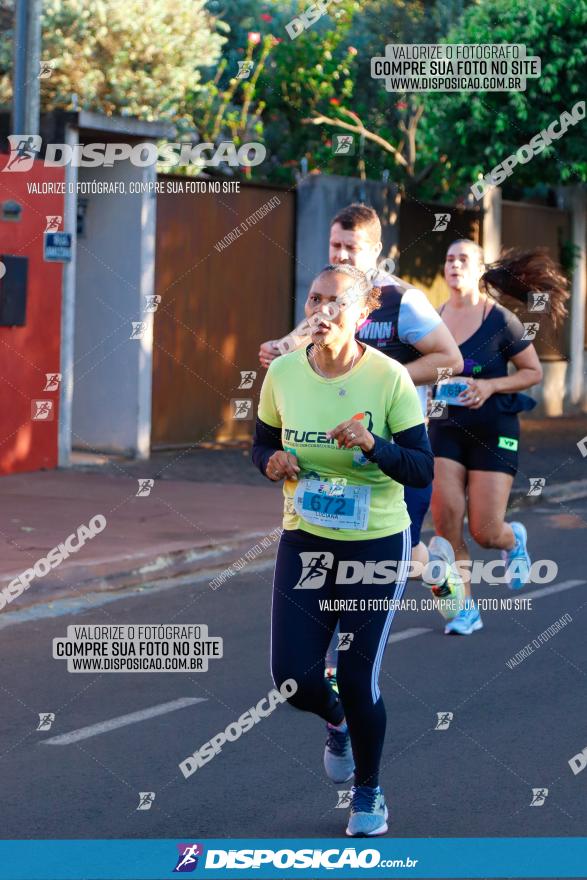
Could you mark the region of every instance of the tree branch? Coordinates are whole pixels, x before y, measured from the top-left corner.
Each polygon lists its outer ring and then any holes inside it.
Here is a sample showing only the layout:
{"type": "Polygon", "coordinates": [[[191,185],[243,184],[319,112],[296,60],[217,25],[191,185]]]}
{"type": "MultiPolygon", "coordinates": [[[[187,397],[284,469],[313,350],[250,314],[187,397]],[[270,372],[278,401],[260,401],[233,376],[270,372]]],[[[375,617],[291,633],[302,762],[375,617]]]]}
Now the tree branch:
{"type": "MultiPolygon", "coordinates": [[[[408,163],[393,145],[383,138],[371,132],[361,125],[352,125],[338,119],[334,119],[321,115],[311,118],[302,119],[302,124],[329,125],[342,128],[362,135],[366,138],[376,143],[394,156],[396,163],[408,169],[408,163]]],[[[355,116],[348,111],[345,111],[350,115],[355,116]]]]}

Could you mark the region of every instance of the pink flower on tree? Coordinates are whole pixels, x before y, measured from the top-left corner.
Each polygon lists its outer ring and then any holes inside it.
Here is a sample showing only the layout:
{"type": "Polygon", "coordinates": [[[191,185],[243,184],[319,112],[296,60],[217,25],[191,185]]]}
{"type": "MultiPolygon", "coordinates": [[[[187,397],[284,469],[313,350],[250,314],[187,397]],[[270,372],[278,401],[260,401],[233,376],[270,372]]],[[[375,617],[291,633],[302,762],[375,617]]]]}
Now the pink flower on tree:
{"type": "Polygon", "coordinates": [[[247,36],[248,38],[249,43],[256,45],[260,43],[261,39],[261,34],[258,32],[249,32],[247,36]]]}

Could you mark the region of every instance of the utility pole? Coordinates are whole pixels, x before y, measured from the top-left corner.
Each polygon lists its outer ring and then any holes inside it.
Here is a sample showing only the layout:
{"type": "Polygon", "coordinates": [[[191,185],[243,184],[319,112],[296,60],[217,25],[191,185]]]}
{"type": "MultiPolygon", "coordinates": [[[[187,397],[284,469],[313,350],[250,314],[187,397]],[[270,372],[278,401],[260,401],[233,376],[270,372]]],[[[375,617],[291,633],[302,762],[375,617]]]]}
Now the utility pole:
{"type": "Polygon", "coordinates": [[[40,93],[41,23],[42,0],[16,0],[15,11],[13,59],[13,84],[12,121],[11,129],[13,134],[29,134],[34,135],[39,133],[40,93]]]}

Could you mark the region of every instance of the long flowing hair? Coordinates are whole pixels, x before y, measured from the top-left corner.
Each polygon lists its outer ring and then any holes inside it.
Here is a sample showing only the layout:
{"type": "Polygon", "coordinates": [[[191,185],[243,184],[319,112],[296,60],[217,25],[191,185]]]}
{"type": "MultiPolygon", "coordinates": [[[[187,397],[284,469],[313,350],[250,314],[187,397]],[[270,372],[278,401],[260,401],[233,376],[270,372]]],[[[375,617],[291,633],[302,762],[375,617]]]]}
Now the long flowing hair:
{"type": "MultiPolygon", "coordinates": [[[[499,299],[500,294],[509,296],[528,305],[529,294],[548,294],[550,319],[555,329],[569,313],[565,304],[569,297],[569,281],[545,248],[541,247],[530,251],[511,249],[505,250],[498,260],[488,265],[480,279],[480,288],[495,299],[499,299]]],[[[474,246],[482,263],[484,254],[478,243],[462,239],[451,243],[456,244],[466,243],[474,246]]]]}

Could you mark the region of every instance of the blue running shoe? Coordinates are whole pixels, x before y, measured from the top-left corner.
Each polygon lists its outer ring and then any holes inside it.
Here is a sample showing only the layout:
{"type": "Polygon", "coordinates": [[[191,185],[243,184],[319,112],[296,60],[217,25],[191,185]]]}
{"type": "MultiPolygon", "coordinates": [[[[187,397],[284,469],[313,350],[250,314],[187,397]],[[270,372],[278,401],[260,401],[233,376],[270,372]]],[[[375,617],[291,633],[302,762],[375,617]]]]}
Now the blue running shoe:
{"type": "Polygon", "coordinates": [[[519,522],[511,522],[510,525],[514,534],[516,541],[514,548],[508,551],[504,550],[501,554],[506,567],[506,576],[508,579],[508,585],[511,589],[516,590],[521,589],[529,580],[530,576],[531,560],[527,550],[527,531],[523,524],[519,522]]]}
{"type": "Polygon", "coordinates": [[[451,620],[445,625],[444,634],[450,634],[469,635],[483,628],[483,624],[478,610],[470,600],[461,611],[451,620]]]}
{"type": "Polygon", "coordinates": [[[355,765],[348,728],[343,733],[328,723],[326,724],[328,735],[324,752],[324,768],[330,780],[336,783],[341,783],[350,780],[354,773],[355,765]]]}
{"type": "Polygon", "coordinates": [[[349,821],[346,831],[347,836],[376,836],[386,833],[388,829],[387,821],[388,817],[388,812],[383,793],[380,787],[373,788],[365,786],[352,787],[352,801],[349,821]]]}

